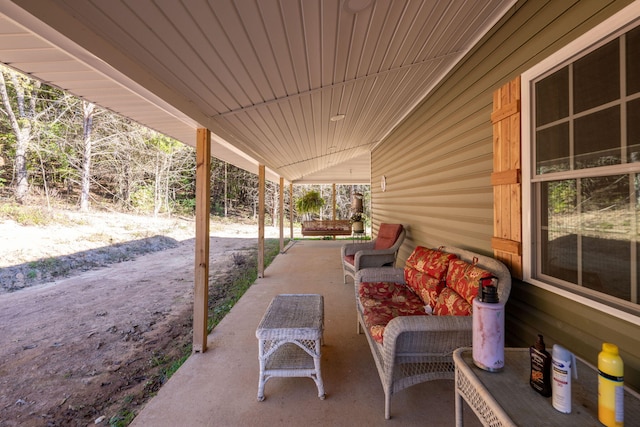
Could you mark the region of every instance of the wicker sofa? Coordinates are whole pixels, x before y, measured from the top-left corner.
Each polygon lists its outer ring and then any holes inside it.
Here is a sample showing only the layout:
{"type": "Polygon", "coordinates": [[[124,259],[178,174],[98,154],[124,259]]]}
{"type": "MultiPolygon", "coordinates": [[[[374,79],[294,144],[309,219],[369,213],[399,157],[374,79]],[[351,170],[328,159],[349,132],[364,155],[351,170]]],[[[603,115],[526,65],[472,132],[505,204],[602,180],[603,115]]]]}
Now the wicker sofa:
{"type": "Polygon", "coordinates": [[[480,279],[484,277],[496,277],[500,300],[506,303],[511,289],[511,276],[505,265],[495,259],[462,249],[446,246],[434,250],[418,246],[408,259],[404,268],[365,268],[356,273],[355,287],[358,324],[358,333],[365,332],[385,392],[385,418],[390,419],[390,400],[392,395],[412,385],[436,379],[454,379],[453,351],[457,348],[472,345],[472,300],[477,295],[480,279]]]}

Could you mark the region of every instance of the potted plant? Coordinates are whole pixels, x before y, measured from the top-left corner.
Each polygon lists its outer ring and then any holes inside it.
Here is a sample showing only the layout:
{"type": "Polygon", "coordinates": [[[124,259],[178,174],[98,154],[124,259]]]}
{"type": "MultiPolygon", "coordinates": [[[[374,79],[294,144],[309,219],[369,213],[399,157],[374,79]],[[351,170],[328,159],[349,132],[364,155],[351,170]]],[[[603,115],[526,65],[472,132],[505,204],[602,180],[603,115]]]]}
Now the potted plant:
{"type": "Polygon", "coordinates": [[[311,190],[305,194],[300,198],[296,200],[296,209],[299,213],[304,215],[311,219],[312,214],[316,214],[319,213],[325,202],[320,193],[314,190],[311,190]]]}
{"type": "Polygon", "coordinates": [[[364,231],[364,221],[365,217],[363,213],[361,212],[356,212],[351,215],[350,220],[350,221],[352,225],[352,229],[354,233],[363,233],[364,231]]]}

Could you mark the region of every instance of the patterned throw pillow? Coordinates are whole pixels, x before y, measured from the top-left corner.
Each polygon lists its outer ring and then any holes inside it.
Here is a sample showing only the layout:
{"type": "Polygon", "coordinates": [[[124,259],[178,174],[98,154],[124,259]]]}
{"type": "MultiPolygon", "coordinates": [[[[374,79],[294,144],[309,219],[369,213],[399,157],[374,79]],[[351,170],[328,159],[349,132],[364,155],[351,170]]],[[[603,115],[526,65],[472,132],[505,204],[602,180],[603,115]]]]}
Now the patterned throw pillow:
{"type": "Polygon", "coordinates": [[[434,307],[439,294],[445,286],[445,282],[437,279],[415,269],[405,269],[405,281],[410,288],[420,297],[424,304],[428,304],[432,308],[434,307]]]}
{"type": "Polygon", "coordinates": [[[457,255],[418,246],[406,261],[404,272],[405,281],[410,288],[420,296],[424,303],[434,307],[439,294],[444,287],[444,280],[450,261],[457,258],[457,255]]]}
{"type": "Polygon", "coordinates": [[[471,305],[473,300],[478,294],[480,279],[493,276],[489,271],[488,271],[459,259],[451,261],[447,274],[446,281],[446,285],[453,290],[463,298],[471,305]]]}
{"type": "Polygon", "coordinates": [[[457,293],[450,288],[446,287],[440,294],[434,308],[434,315],[468,316],[472,314],[472,305],[457,293]]]}
{"type": "Polygon", "coordinates": [[[425,273],[441,281],[447,271],[450,260],[457,259],[457,255],[427,248],[426,247],[418,246],[406,261],[406,266],[425,273]]]}

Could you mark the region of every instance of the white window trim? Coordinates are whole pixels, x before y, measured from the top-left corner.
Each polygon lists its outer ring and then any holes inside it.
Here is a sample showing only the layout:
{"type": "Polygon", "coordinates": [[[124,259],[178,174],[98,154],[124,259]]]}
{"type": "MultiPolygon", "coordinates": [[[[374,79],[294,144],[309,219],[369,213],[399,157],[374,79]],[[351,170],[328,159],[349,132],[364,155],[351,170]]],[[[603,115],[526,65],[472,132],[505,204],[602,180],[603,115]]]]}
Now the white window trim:
{"type": "Polygon", "coordinates": [[[524,281],[553,293],[593,308],[636,325],[640,327],[640,316],[621,310],[586,297],[532,278],[533,269],[532,264],[533,255],[531,190],[532,158],[531,136],[532,132],[531,115],[531,82],[551,69],[577,55],[602,40],[610,36],[631,23],[640,19],[640,1],[636,1],[542,61],[521,75],[521,127],[522,159],[521,163],[522,171],[522,243],[523,277],[524,281]]]}

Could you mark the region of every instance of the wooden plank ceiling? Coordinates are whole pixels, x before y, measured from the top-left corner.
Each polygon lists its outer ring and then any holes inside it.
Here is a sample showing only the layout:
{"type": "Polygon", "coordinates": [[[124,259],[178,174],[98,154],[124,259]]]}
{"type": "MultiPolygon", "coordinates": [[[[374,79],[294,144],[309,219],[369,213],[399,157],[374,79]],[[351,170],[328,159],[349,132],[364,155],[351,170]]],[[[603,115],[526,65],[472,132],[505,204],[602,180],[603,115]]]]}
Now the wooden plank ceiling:
{"type": "Polygon", "coordinates": [[[267,166],[269,180],[282,176],[289,182],[370,183],[370,152],[424,97],[513,4],[515,0],[182,0],[0,0],[0,62],[75,94],[193,146],[197,127],[208,127],[214,134],[211,154],[255,173],[258,162],[267,166]]]}

